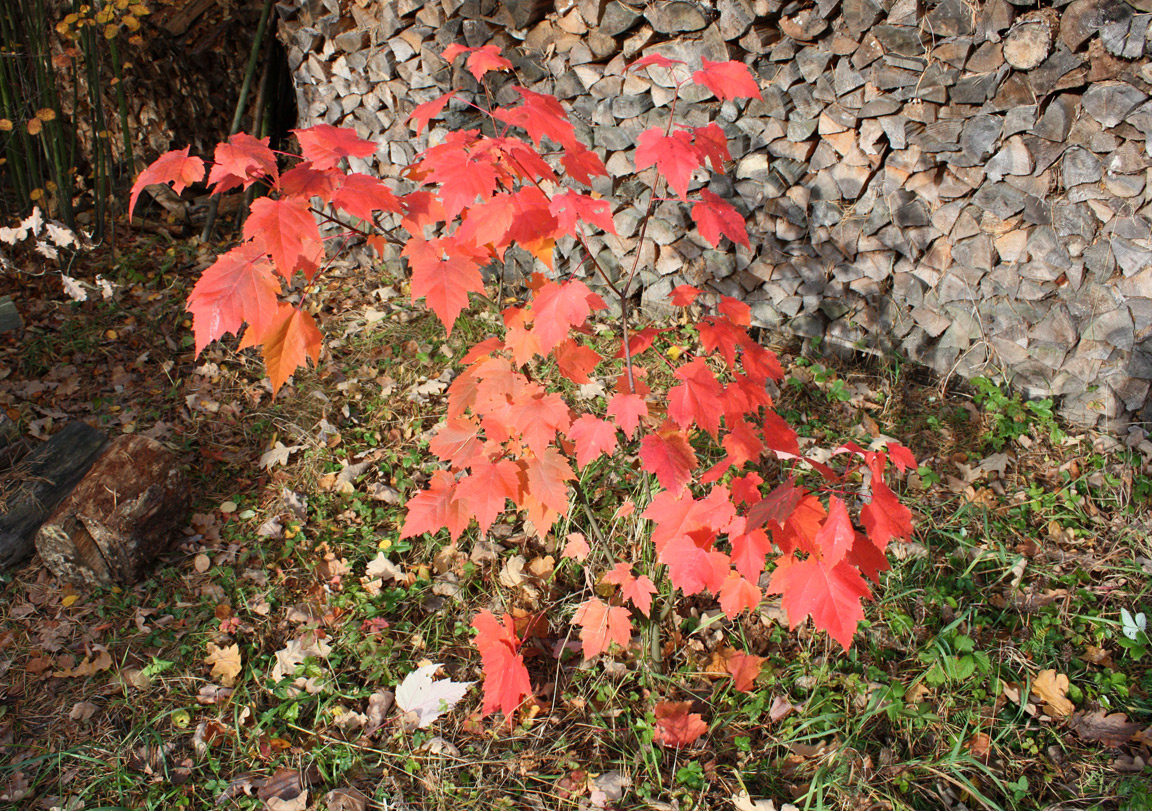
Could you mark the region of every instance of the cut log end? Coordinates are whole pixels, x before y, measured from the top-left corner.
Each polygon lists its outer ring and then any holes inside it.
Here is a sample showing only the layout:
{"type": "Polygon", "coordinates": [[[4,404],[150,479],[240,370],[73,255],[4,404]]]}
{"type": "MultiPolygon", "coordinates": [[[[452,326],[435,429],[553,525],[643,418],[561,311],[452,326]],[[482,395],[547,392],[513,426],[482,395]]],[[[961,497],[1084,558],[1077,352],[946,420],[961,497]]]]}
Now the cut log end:
{"type": "Polygon", "coordinates": [[[113,441],[84,478],[41,527],[35,545],[47,567],[60,579],[80,584],[103,587],[132,584],[145,575],[155,558],[170,546],[185,521],[190,505],[187,485],[172,453],[155,441],[141,436],[122,436],[113,441]]]}

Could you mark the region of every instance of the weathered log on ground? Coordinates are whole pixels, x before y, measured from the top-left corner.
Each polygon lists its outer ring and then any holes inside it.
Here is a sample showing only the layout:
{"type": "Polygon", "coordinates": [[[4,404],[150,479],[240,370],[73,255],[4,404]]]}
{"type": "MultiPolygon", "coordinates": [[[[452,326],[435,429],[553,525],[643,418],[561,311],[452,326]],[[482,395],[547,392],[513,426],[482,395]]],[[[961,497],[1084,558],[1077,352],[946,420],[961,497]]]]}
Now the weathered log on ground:
{"type": "Polygon", "coordinates": [[[59,578],[83,585],[129,585],[142,577],[157,555],[169,548],[188,516],[190,500],[187,484],[173,453],[154,440],[134,434],[116,437],[76,487],[38,531],[36,547],[47,567],[59,578]]]}
{"type": "Polygon", "coordinates": [[[82,422],[71,422],[46,442],[0,473],[0,569],[13,566],[33,554],[37,530],[89,469],[107,442],[104,434],[82,422]]]}

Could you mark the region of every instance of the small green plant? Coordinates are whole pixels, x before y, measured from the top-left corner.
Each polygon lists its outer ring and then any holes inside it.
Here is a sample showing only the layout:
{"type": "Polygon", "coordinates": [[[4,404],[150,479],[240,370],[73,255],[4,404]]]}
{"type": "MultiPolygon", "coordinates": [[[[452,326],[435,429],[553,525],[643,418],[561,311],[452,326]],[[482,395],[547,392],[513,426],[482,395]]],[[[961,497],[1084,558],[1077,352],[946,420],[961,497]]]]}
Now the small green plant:
{"type": "Polygon", "coordinates": [[[1008,444],[1028,434],[1033,428],[1045,433],[1055,442],[1061,441],[1065,436],[1056,422],[1051,398],[1024,402],[1018,392],[1009,394],[996,383],[985,377],[976,377],[970,381],[975,388],[974,400],[992,419],[992,425],[984,437],[985,443],[997,451],[1001,450],[1008,444]]]}

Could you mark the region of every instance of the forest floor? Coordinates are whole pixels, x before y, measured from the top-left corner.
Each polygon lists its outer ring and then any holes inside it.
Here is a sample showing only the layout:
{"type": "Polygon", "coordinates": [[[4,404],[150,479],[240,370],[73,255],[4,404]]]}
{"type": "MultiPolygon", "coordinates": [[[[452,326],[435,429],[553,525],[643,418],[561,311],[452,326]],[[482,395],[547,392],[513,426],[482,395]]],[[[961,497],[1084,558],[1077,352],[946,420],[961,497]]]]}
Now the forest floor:
{"type": "MultiPolygon", "coordinates": [[[[0,804],[32,809],[492,809],[927,809],[1151,809],[1152,669],[1138,614],[1152,614],[1152,444],[1138,434],[1118,437],[1061,426],[1048,404],[1026,404],[993,386],[941,382],[904,363],[799,357],[794,346],[776,345],[786,372],[777,408],[801,433],[828,446],[885,434],[909,445],[922,465],[899,488],[918,521],[913,541],[891,546],[891,563],[850,652],[804,626],[790,631],[777,602],[728,622],[705,602],[686,601],[656,629],[665,655],[657,665],[639,645],[586,664],[563,643],[563,622],[589,589],[579,568],[507,515],[484,537],[399,539],[405,504],[437,466],[426,446],[457,358],[496,325],[494,305],[481,301],[446,340],[439,322],[409,302],[402,282],[383,273],[351,272],[319,313],[329,340],[321,361],[273,399],[258,356],[216,344],[196,359],[183,299],[209,255],[184,242],[122,234],[118,252],[85,253],[68,273],[91,282],[98,273],[118,285],[111,298],[74,302],[63,295],[58,274],[9,274],[0,287],[17,301],[27,328],[0,336],[0,405],[29,437],[44,438],[75,418],[114,433],[143,432],[177,449],[193,483],[194,512],[183,537],[138,586],[93,592],[56,582],[37,559],[0,576],[0,804]],[[511,611],[524,634],[535,696],[510,721],[480,717],[478,684],[431,726],[416,729],[392,706],[395,689],[411,671],[434,662],[455,681],[478,681],[480,660],[471,645],[471,617],[483,608],[511,611]],[[691,701],[709,730],[687,749],[667,749],[652,742],[658,700],[691,701]],[[734,647],[765,659],[751,691],[737,691],[724,665],[734,647]]],[[[622,498],[647,499],[632,480],[594,490],[591,512],[608,527],[622,498]]],[[[582,512],[563,519],[553,534],[594,533],[582,512]]]]}

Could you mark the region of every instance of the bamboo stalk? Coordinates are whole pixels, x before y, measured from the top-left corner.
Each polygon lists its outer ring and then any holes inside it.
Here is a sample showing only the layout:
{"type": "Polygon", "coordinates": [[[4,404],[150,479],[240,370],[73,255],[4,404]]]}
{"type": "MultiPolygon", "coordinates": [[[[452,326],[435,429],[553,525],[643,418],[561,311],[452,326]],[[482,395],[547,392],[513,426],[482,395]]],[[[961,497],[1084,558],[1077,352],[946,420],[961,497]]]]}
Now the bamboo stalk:
{"type": "MultiPolygon", "coordinates": [[[[229,135],[233,135],[239,132],[243,115],[251,88],[268,21],[273,5],[274,0],[265,0],[259,23],[257,28],[247,64],[244,79],[238,101],[234,113],[229,135]]],[[[204,228],[201,234],[201,241],[208,242],[214,228],[219,206],[219,196],[212,196],[204,228]]]]}

